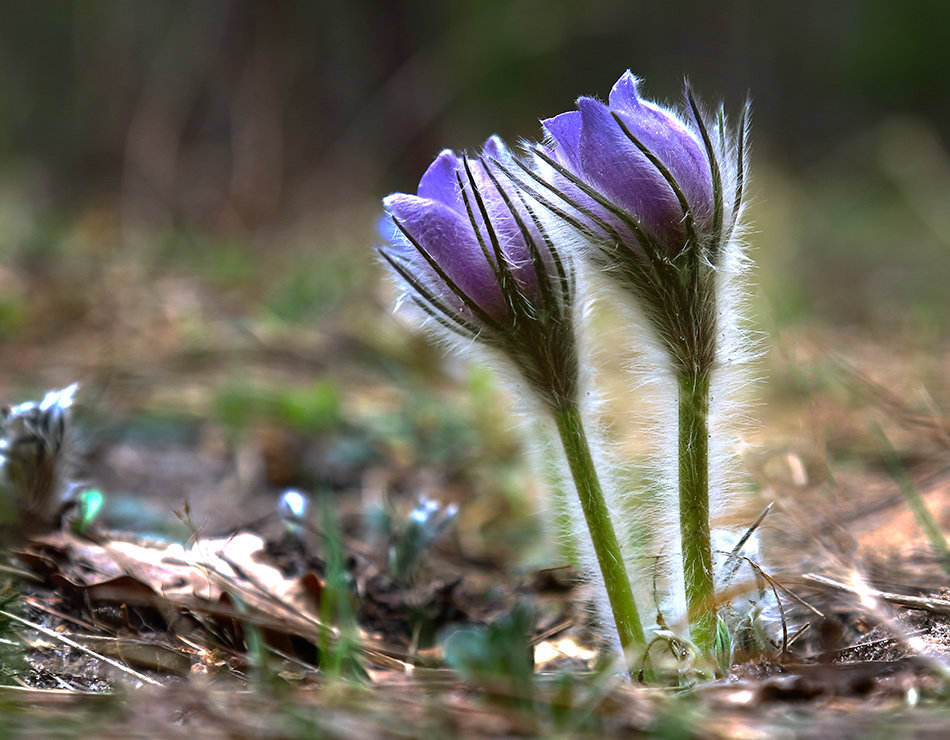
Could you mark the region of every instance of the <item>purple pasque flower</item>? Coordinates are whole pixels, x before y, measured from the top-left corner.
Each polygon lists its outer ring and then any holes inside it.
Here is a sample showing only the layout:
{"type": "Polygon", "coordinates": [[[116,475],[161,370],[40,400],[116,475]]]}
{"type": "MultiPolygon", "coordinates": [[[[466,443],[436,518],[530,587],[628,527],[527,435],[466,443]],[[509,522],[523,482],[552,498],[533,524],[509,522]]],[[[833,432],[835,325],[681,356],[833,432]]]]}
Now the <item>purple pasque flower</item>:
{"type": "Polygon", "coordinates": [[[545,174],[546,187],[555,193],[557,202],[591,234],[613,243],[619,242],[639,253],[665,261],[677,259],[689,250],[708,251],[711,259],[730,235],[742,201],[744,123],[740,123],[736,142],[725,128],[724,117],[720,114],[711,133],[687,86],[688,114],[684,116],[640,97],[639,80],[628,71],[613,85],[607,105],[587,96],[577,100],[577,109],[543,121],[549,143],[534,152],[545,174]]]}
{"type": "MultiPolygon", "coordinates": [[[[389,219],[383,224],[392,247],[384,252],[384,258],[398,260],[409,275],[394,267],[407,284],[409,298],[415,301],[418,293],[428,292],[438,301],[428,301],[453,310],[440,313],[457,315],[469,322],[504,323],[512,318],[517,300],[537,301],[540,281],[533,254],[543,242],[537,225],[518,195],[503,188],[492,160],[509,159],[509,154],[500,139],[493,137],[486,142],[482,155],[473,159],[445,149],[429,167],[420,181],[417,195],[398,193],[383,199],[389,219]]],[[[540,256],[542,272],[546,272],[550,261],[546,253],[540,256]]]]}
{"type": "Polygon", "coordinates": [[[579,247],[608,277],[634,296],[667,347],[677,372],[710,367],[716,356],[720,276],[732,270],[740,253],[733,237],[742,205],[745,164],[745,114],[733,135],[720,111],[711,128],[686,87],[687,112],[682,115],[639,97],[638,80],[628,71],[614,85],[607,104],[583,97],[578,100],[578,109],[543,121],[548,143],[533,147],[534,168],[520,163],[518,170],[505,170],[510,179],[544,207],[545,221],[552,232],[565,224],[581,236],[579,247]]]}
{"type": "Polygon", "coordinates": [[[397,193],[383,199],[386,215],[381,228],[390,245],[378,250],[403,287],[402,301],[415,305],[442,327],[461,335],[482,340],[507,353],[532,384],[548,396],[557,385],[556,394],[574,392],[577,372],[571,316],[574,288],[570,266],[564,263],[539,222],[536,205],[502,173],[515,167],[514,159],[498,136],[489,138],[479,156],[460,156],[450,150],[443,151],[423,174],[416,195],[397,193]]]}

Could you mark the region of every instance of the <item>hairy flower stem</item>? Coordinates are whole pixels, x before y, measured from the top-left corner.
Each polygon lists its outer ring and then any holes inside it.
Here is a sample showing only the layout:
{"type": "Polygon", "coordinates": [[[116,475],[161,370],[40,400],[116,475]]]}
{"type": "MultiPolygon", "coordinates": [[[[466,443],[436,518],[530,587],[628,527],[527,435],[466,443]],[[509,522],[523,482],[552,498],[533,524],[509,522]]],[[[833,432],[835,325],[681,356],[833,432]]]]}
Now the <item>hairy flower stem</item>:
{"type": "Polygon", "coordinates": [[[679,401],[679,498],[683,564],[687,612],[692,640],[703,655],[710,655],[714,646],[717,627],[709,518],[709,441],[708,420],[710,380],[709,371],[682,372],[678,377],[679,401]]]}
{"type": "Polygon", "coordinates": [[[576,404],[566,404],[555,412],[555,420],[576,488],[607,593],[621,646],[628,661],[642,652],[645,646],[645,636],[617,539],[591,453],[583,425],[580,411],[576,404]]]}

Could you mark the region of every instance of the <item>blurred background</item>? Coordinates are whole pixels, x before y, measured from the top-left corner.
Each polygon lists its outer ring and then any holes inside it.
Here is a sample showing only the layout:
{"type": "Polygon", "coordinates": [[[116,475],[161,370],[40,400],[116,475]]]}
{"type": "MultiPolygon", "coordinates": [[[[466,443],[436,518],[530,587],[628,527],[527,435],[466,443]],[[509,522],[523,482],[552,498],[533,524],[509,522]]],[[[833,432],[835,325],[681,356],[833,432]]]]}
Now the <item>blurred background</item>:
{"type": "Polygon", "coordinates": [[[368,264],[379,198],[392,190],[412,191],[421,173],[441,147],[475,148],[492,132],[514,140],[539,136],[538,119],[569,109],[578,94],[603,96],[626,67],[645,79],[647,96],[678,104],[685,75],[704,99],[734,112],[748,94],[754,105],[755,203],[760,216],[755,243],[769,281],[777,269],[784,283],[769,294],[776,320],[815,314],[837,321],[939,321],[947,306],[948,218],[950,99],[946,92],[950,6],[940,0],[706,4],[676,0],[662,5],[626,0],[513,0],[304,2],[233,0],[163,3],[140,0],[55,0],[8,6],[0,30],[0,255],[3,261],[0,325],[7,333],[32,320],[23,279],[36,279],[35,270],[55,269],[57,246],[74,237],[103,261],[143,235],[185,252],[228,246],[219,256],[184,257],[226,263],[272,255],[259,277],[259,290],[278,303],[294,300],[276,295],[286,262],[308,264],[338,248],[356,257],[336,280],[294,272],[298,298],[325,304],[368,264]],[[273,256],[270,251],[291,241],[300,252],[273,256]]]}
{"type": "MultiPolygon", "coordinates": [[[[939,0],[850,0],[788,3],[607,0],[369,0],[255,1],[50,0],[5,5],[0,37],[0,398],[12,401],[77,379],[86,385],[89,405],[129,419],[115,437],[126,441],[147,408],[149,450],[160,442],[194,449],[276,486],[300,483],[345,488],[381,458],[389,468],[421,457],[445,486],[474,458],[516,458],[504,435],[487,442],[476,430],[496,427],[480,376],[467,376],[464,400],[445,408],[440,402],[441,373],[438,355],[391,316],[392,296],[373,255],[381,197],[394,190],[414,192],[419,176],[442,147],[473,148],[494,132],[511,141],[539,136],[538,120],[569,109],[581,93],[604,97],[625,68],[644,78],[646,96],[678,105],[685,75],[703,100],[735,112],[748,94],[753,104],[752,246],[757,263],[756,323],[777,340],[804,327],[840,350],[843,336],[869,338],[887,357],[907,349],[946,357],[950,309],[950,53],[950,4],[939,0]]],[[[198,489],[229,484],[206,459],[189,480],[143,478],[142,488],[198,489]]],[[[147,470],[187,469],[164,458],[149,466],[139,453],[106,461],[118,487],[147,470]]],[[[923,371],[926,381],[947,369],[931,362],[923,371]]]]}

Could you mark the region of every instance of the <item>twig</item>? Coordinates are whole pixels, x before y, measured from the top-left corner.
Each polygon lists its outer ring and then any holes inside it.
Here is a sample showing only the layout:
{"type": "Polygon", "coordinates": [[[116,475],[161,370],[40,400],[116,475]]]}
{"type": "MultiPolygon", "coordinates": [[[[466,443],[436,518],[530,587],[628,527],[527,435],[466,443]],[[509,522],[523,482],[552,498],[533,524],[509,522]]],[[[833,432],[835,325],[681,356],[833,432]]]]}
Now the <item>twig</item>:
{"type": "Polygon", "coordinates": [[[531,638],[530,643],[532,645],[537,645],[570,628],[574,623],[574,619],[566,619],[556,624],[531,638]]]}
{"type": "Polygon", "coordinates": [[[108,657],[98,653],[63,635],[4,610],[0,610],[0,615],[35,630],[48,637],[94,657],[143,682],[155,686],[163,686],[163,684],[108,657]]]}
{"type": "MultiPolygon", "coordinates": [[[[886,645],[899,644],[901,640],[893,636],[888,636],[841,648],[834,652],[836,656],[840,657],[848,653],[875,647],[881,647],[886,645]]],[[[907,639],[927,634],[928,630],[922,629],[904,634],[903,639],[907,639]]]]}
{"type": "Polygon", "coordinates": [[[811,626],[811,622],[805,622],[789,637],[788,642],[786,649],[795,643],[811,626]]]}
{"type": "Polygon", "coordinates": [[[934,597],[920,597],[880,591],[869,587],[862,589],[843,583],[819,574],[804,574],[803,579],[810,582],[819,584],[863,598],[876,598],[894,605],[912,609],[924,611],[937,615],[950,616],[950,599],[946,599],[934,597]]]}

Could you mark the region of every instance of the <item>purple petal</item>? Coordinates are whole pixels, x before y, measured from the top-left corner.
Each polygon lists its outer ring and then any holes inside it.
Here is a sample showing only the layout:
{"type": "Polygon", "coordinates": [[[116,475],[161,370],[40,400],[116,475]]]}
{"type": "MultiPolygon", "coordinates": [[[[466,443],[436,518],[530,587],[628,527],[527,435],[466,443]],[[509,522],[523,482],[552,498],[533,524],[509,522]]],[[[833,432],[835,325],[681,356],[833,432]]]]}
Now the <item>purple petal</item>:
{"type": "Polygon", "coordinates": [[[511,156],[503,141],[496,134],[487,139],[483,147],[483,154],[487,159],[509,160],[511,156]]]}
{"type": "Polygon", "coordinates": [[[460,203],[458,182],[456,176],[460,163],[458,156],[451,150],[446,149],[442,151],[425,172],[420,181],[418,189],[419,197],[430,199],[457,208],[460,203]]]}
{"type": "Polygon", "coordinates": [[[628,71],[616,83],[610,93],[609,101],[611,109],[619,114],[630,132],[663,163],[686,196],[695,219],[701,223],[710,217],[713,209],[713,196],[710,168],[704,146],[700,140],[676,114],[654,103],[641,99],[639,95],[639,80],[628,71]]]}
{"type": "Polygon", "coordinates": [[[571,111],[542,121],[542,125],[557,145],[555,150],[559,160],[571,169],[577,170],[580,166],[579,149],[582,124],[581,114],[577,111],[571,111]]]}
{"type": "Polygon", "coordinates": [[[578,104],[583,123],[580,141],[581,172],[587,181],[603,193],[607,198],[627,211],[649,232],[662,239],[681,232],[682,210],[674,193],[658,170],[628,138],[619,127],[606,106],[590,98],[580,98],[578,104]]]}
{"type": "MultiPolygon", "coordinates": [[[[384,199],[384,206],[459,288],[485,311],[495,318],[503,318],[507,312],[507,307],[491,265],[486,260],[476,240],[468,219],[447,205],[430,199],[404,194],[393,194],[384,199]]],[[[444,285],[421,256],[418,260],[412,257],[413,261],[427,272],[430,284],[436,292],[451,300],[454,295],[448,286],[444,285]]],[[[410,256],[415,248],[407,248],[405,253],[410,256]]]]}
{"type": "MultiPolygon", "coordinates": [[[[537,295],[537,279],[525,237],[512,210],[514,208],[542,255],[546,252],[539,233],[528,212],[508,182],[506,176],[486,158],[483,162],[469,160],[469,165],[477,188],[488,214],[491,230],[487,228],[473,196],[469,190],[474,215],[479,232],[488,251],[493,254],[492,232],[502,252],[506,255],[510,269],[522,288],[529,295],[537,295]],[[486,167],[490,168],[494,181],[489,176],[486,167]],[[504,189],[507,203],[499,187],[504,189]]],[[[484,150],[487,155],[490,150],[499,151],[490,139],[484,150]]],[[[510,157],[505,149],[504,154],[510,157]]]]}
{"type": "Polygon", "coordinates": [[[641,106],[644,111],[650,111],[652,119],[645,114],[638,119],[623,113],[619,114],[632,134],[662,162],[685,195],[697,221],[702,222],[713,212],[713,193],[710,166],[703,145],[674,118],[662,109],[645,102],[641,106]]]}
{"type": "MultiPolygon", "coordinates": [[[[530,211],[517,193],[517,189],[500,169],[487,160],[497,181],[505,191],[512,206],[520,218],[521,226],[499,194],[497,206],[492,215],[497,230],[504,235],[503,247],[510,260],[517,267],[514,271],[516,276],[530,295],[535,295],[538,289],[536,272],[531,259],[531,252],[525,242],[525,236],[521,227],[523,225],[545,264],[547,273],[554,271],[553,262],[546,243],[530,211]]],[[[513,161],[513,156],[499,137],[493,136],[486,142],[484,151],[494,159],[506,165],[510,171],[516,171],[517,167],[513,161]]]]}
{"type": "Polygon", "coordinates": [[[610,108],[620,110],[635,110],[640,101],[639,90],[640,80],[628,70],[617,80],[610,93],[608,101],[610,108]]]}

